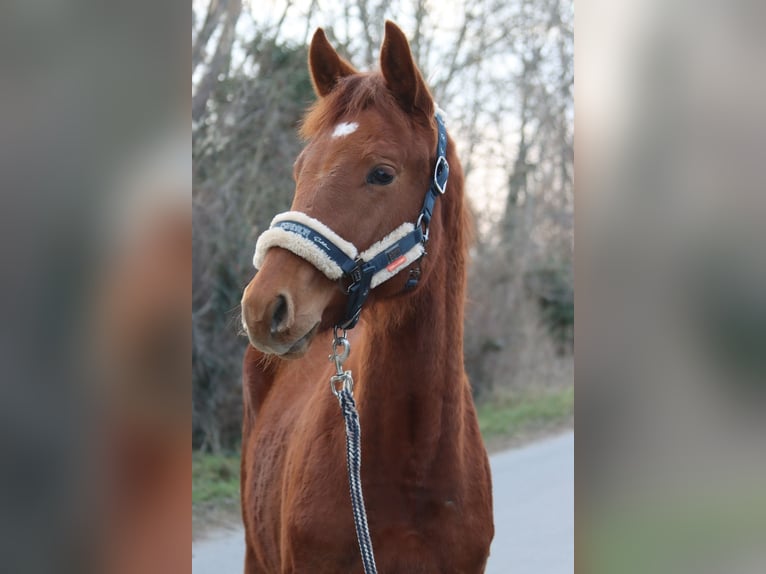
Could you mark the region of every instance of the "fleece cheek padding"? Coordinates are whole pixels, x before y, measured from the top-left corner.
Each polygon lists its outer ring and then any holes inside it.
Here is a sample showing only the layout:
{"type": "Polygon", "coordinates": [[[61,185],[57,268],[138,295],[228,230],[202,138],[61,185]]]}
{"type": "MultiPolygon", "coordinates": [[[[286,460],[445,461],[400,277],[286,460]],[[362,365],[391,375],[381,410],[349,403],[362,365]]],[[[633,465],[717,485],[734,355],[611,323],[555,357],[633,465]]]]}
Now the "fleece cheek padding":
{"type": "MultiPolygon", "coordinates": [[[[422,256],[424,252],[424,248],[422,243],[418,243],[404,254],[373,275],[371,282],[371,288],[374,288],[392,277],[422,256]]],[[[371,246],[361,254],[361,258],[365,261],[369,261],[379,254],[387,249],[413,231],[415,228],[414,224],[409,222],[401,225],[382,239],[371,246]]]]}

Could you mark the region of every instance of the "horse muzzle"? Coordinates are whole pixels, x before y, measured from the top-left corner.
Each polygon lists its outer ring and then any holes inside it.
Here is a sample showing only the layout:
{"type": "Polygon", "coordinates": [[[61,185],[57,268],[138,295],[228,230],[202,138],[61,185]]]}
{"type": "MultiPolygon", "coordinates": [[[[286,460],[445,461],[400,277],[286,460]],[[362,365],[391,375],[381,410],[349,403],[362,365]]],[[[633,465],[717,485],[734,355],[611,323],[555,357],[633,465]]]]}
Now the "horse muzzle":
{"type": "Polygon", "coordinates": [[[269,254],[263,267],[245,289],[242,299],[242,324],[251,344],[257,349],[265,353],[286,358],[296,358],[303,355],[321,326],[322,316],[338,292],[337,286],[317,273],[315,269],[289,252],[275,248],[269,254]]]}

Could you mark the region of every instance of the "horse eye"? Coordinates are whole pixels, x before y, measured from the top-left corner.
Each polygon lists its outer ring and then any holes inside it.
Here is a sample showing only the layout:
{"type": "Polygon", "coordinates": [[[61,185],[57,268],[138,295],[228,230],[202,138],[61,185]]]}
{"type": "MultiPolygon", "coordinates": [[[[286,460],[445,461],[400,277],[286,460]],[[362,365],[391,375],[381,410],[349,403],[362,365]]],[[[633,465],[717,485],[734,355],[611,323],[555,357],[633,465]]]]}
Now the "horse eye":
{"type": "Polygon", "coordinates": [[[379,166],[372,169],[367,176],[367,183],[374,185],[387,185],[393,182],[395,175],[394,171],[391,167],[385,166],[379,166]]]}

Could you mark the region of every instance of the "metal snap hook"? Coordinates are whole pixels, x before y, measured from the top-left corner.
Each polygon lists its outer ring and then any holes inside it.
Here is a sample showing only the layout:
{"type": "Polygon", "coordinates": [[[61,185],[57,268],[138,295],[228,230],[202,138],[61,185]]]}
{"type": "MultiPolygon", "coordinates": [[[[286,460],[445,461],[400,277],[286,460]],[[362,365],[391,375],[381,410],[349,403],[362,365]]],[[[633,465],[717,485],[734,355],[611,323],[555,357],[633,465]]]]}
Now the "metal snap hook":
{"type": "Polygon", "coordinates": [[[430,224],[424,221],[425,214],[421,212],[416,223],[416,228],[420,228],[423,235],[423,239],[422,240],[423,244],[427,243],[429,238],[429,234],[430,224]]]}
{"type": "MultiPolygon", "coordinates": [[[[350,343],[346,337],[347,333],[345,329],[339,335],[339,328],[335,326],[333,332],[332,351],[327,360],[334,361],[336,369],[336,375],[332,378],[341,377],[344,375],[343,364],[350,354],[350,343]],[[343,349],[339,352],[337,351],[343,349]]],[[[334,389],[334,385],[331,380],[331,384],[334,389]]]]}
{"type": "Polygon", "coordinates": [[[346,371],[338,375],[332,376],[330,380],[330,384],[331,390],[336,397],[338,397],[342,391],[354,392],[353,391],[354,382],[352,376],[351,371],[346,371]]]}

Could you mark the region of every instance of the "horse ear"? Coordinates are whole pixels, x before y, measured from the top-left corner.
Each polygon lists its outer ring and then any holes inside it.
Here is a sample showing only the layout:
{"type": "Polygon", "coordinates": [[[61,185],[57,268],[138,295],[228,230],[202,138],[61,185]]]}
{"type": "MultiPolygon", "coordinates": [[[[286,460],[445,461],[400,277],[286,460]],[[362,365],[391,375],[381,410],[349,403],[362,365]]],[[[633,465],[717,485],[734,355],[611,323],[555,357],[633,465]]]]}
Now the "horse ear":
{"type": "Polygon", "coordinates": [[[387,85],[397,98],[406,111],[420,110],[429,118],[433,115],[434,111],[433,99],[413,59],[407,39],[399,27],[387,19],[385,26],[385,38],[381,49],[380,60],[381,70],[387,85]]]}
{"type": "Polygon", "coordinates": [[[330,44],[322,28],[318,28],[312,39],[309,52],[309,69],[315,91],[319,97],[323,97],[330,93],[340,79],[356,73],[355,69],[347,62],[341,58],[330,44]]]}

